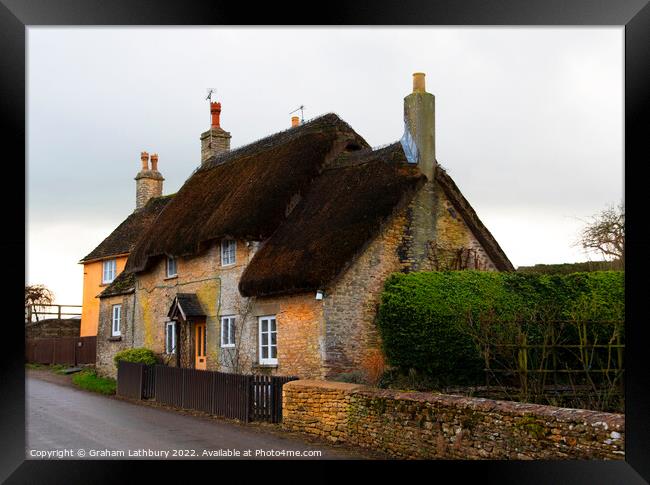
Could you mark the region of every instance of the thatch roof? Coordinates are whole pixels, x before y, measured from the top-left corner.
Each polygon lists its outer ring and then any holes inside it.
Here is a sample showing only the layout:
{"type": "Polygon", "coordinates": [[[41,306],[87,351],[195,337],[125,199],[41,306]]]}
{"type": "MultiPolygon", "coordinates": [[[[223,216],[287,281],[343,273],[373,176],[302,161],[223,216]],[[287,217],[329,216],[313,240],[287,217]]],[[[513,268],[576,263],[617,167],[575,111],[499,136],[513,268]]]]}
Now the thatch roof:
{"type": "Polygon", "coordinates": [[[124,271],[122,271],[97,297],[102,298],[133,293],[135,290],[135,274],[124,271]]]}
{"type": "Polygon", "coordinates": [[[306,194],[312,181],[317,178],[327,161],[327,156],[336,144],[349,140],[362,148],[369,145],[335,114],[327,114],[307,123],[263,139],[239,149],[212,157],[189,178],[153,225],[146,232],[131,253],[127,262],[126,271],[144,271],[153,259],[165,256],[188,256],[200,253],[214,241],[225,237],[260,241],[268,238],[285,219],[292,201],[306,194]]]}
{"type": "MultiPolygon", "coordinates": [[[[396,143],[375,151],[344,122],[334,114],[328,114],[297,127],[212,158],[195,171],[150,227],[143,234],[129,256],[125,271],[136,273],[147,269],[155,261],[166,256],[196,256],[223,237],[263,242],[244,272],[238,285],[243,296],[265,296],[323,289],[349,266],[395,212],[409,202],[416,191],[427,179],[416,166],[408,163],[400,144],[396,143]]],[[[439,167],[435,179],[500,270],[512,270],[511,263],[446,172],[439,167]]]]}
{"type": "Polygon", "coordinates": [[[514,271],[514,267],[496,240],[482,222],[470,204],[452,179],[443,168],[438,165],[434,177],[435,183],[441,187],[448,199],[459,213],[473,234],[480,243],[496,267],[500,271],[514,271]]]}
{"type": "Polygon", "coordinates": [[[174,196],[169,195],[150,199],[145,206],[140,209],[133,212],[108,236],[92,251],[79,262],[86,263],[107,258],[130,253],[136,243],[138,238],[152,223],[157,217],[163,209],[174,196]]]}
{"type": "Polygon", "coordinates": [[[417,166],[407,164],[401,145],[397,143],[381,150],[365,150],[355,155],[342,157],[334,167],[325,170],[314,183],[304,199],[271,237],[257,252],[242,275],[239,287],[243,296],[262,296],[312,290],[323,288],[342,272],[353,259],[378,232],[381,226],[402,202],[407,202],[416,190],[426,179],[417,166]]]}

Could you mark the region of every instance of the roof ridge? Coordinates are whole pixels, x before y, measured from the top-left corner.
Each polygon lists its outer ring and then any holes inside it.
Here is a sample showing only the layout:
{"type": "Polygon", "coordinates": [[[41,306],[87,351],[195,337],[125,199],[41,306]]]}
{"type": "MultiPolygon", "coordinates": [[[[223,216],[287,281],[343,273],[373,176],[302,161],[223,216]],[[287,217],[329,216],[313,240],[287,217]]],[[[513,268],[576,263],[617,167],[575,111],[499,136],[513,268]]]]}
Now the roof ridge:
{"type": "Polygon", "coordinates": [[[273,133],[253,141],[247,144],[232,150],[225,151],[214,155],[205,161],[205,163],[195,169],[190,176],[199,171],[206,170],[225,163],[250,151],[259,151],[267,148],[269,149],[275,147],[272,143],[280,140],[286,135],[285,143],[291,140],[296,136],[302,134],[308,129],[313,127],[317,122],[332,118],[332,123],[340,123],[349,130],[354,131],[354,129],[334,112],[329,112],[310,119],[297,126],[273,133]],[[265,143],[270,145],[267,147],[259,147],[265,143]]]}

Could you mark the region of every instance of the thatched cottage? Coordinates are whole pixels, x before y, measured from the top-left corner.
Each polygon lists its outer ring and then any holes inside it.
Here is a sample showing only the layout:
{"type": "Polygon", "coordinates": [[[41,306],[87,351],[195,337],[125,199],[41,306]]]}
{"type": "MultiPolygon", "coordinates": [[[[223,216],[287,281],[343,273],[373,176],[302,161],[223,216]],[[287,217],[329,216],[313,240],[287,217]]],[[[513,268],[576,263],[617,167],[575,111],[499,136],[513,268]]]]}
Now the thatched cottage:
{"type": "Polygon", "coordinates": [[[513,270],[512,264],[435,157],[434,97],[424,89],[424,74],[414,74],[413,92],[404,99],[405,133],[401,141],[376,150],[336,114],[326,114],[303,124],[294,119],[292,128],[231,151],[229,133],[220,128],[220,104],[211,102],[212,127],[201,135],[201,164],[175,195],[162,199],[155,189],[140,211],[152,204],[164,205],[150,224],[140,230],[123,271],[101,294],[98,340],[98,368],[105,373],[114,373],[112,355],[123,347],[149,347],[170,365],[236,372],[264,372],[308,378],[327,378],[357,369],[367,353],[381,345],[374,321],[382,285],[391,272],[439,269],[513,270]]]}

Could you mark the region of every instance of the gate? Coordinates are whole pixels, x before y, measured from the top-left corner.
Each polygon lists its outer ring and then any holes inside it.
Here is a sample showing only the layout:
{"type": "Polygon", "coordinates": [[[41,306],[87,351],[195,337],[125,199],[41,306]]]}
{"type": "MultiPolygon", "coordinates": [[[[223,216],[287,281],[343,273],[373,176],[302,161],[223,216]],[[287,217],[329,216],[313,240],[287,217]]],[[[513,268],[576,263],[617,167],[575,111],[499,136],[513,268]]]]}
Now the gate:
{"type": "Polygon", "coordinates": [[[27,339],[25,347],[27,362],[43,364],[59,364],[76,366],[82,364],[94,364],[96,359],[96,336],[90,337],[63,337],[43,338],[27,339]]]}

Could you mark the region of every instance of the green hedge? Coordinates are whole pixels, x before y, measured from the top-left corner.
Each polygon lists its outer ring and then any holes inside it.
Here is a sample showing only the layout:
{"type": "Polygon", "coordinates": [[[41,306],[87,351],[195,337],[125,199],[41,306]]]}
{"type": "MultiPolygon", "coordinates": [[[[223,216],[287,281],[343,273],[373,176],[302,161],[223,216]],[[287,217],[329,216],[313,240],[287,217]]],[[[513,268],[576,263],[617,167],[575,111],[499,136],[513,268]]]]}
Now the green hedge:
{"type": "Polygon", "coordinates": [[[157,361],[156,356],[152,350],[145,348],[134,348],[130,349],[126,349],[119,352],[114,356],[114,361],[116,368],[119,361],[124,361],[138,363],[142,363],[148,365],[154,365],[157,361]]]}
{"type": "MultiPolygon", "coordinates": [[[[516,323],[525,328],[530,343],[534,343],[536,336],[536,323],[559,320],[574,321],[624,320],[624,273],[609,271],[556,275],[465,271],[443,272],[427,272],[391,275],[385,285],[378,316],[378,323],[388,363],[404,371],[414,369],[436,379],[442,384],[480,383],[484,363],[474,342],[466,331],[468,322],[488,322],[495,326],[516,323]]],[[[593,331],[605,335],[610,330],[602,326],[593,326],[593,331]]]]}

